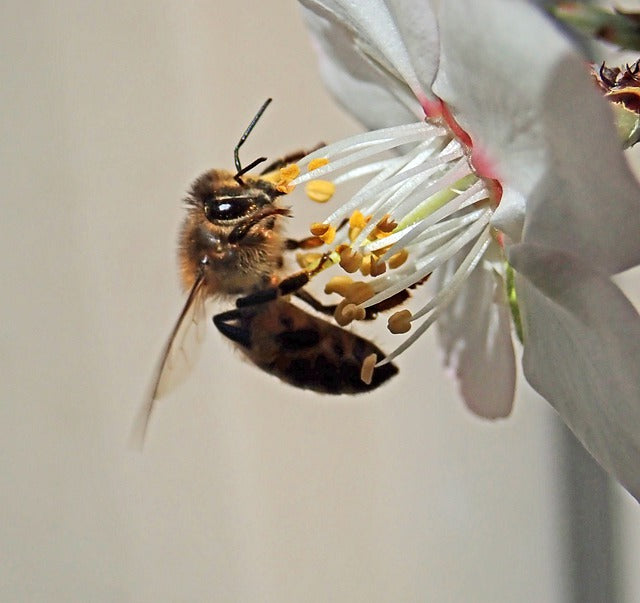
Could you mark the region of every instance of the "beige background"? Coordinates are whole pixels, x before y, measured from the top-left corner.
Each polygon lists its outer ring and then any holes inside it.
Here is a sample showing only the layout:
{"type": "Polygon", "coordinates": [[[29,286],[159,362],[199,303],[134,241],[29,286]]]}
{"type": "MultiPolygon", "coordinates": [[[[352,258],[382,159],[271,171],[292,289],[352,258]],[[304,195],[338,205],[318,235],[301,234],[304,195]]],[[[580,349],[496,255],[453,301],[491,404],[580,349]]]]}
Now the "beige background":
{"type": "MultiPolygon", "coordinates": [[[[441,369],[432,333],[399,360],[402,375],[381,391],[364,398],[329,399],[289,388],[243,362],[210,325],[202,360],[189,382],[159,404],[143,455],[127,450],[126,438],[164,340],[182,302],[175,272],[174,248],[183,195],[192,178],[211,166],[231,166],[233,145],[249,119],[266,96],[276,99],[243,151],[245,162],[263,153],[272,156],[357,131],[357,125],[341,114],[324,92],[294,2],[243,2],[3,2],[0,30],[2,84],[0,91],[2,222],[0,238],[2,294],[0,408],[0,599],[7,601],[562,601],[565,587],[555,422],[547,405],[522,384],[513,418],[496,424],[479,421],[467,412],[441,369]]],[[[629,602],[640,596],[637,578],[640,511],[625,493],[618,491],[626,522],[620,526],[622,558],[619,577],[629,602]]],[[[292,233],[304,234],[306,222],[325,212],[297,197],[292,233]]],[[[637,273],[626,281],[639,292],[637,273]]]]}

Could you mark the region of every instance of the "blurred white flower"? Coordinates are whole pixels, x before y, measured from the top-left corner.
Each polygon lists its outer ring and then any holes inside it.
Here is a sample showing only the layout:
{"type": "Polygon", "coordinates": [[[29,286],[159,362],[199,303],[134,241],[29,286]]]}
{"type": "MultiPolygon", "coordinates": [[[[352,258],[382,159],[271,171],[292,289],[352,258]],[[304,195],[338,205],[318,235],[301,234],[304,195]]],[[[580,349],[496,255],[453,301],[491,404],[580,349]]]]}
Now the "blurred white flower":
{"type": "Polygon", "coordinates": [[[455,373],[466,404],[479,415],[494,418],[511,413],[516,373],[511,316],[524,339],[523,371],[530,384],[549,401],[584,445],[636,498],[640,498],[640,316],[609,276],[640,263],[640,189],[622,154],[609,109],[590,80],[584,59],[554,24],[531,3],[515,0],[458,0],[435,5],[427,0],[301,0],[327,86],[342,104],[372,131],[318,150],[303,161],[311,170],[292,181],[296,184],[331,176],[334,186],[350,178],[367,177],[364,187],[326,220],[328,243],[342,221],[350,218],[350,227],[338,231],[335,246],[345,268],[373,275],[364,294],[336,286],[358,312],[434,274],[439,290],[417,313],[397,312],[389,321],[393,332],[414,331],[392,356],[403,350],[436,320],[447,364],[455,373]]]}

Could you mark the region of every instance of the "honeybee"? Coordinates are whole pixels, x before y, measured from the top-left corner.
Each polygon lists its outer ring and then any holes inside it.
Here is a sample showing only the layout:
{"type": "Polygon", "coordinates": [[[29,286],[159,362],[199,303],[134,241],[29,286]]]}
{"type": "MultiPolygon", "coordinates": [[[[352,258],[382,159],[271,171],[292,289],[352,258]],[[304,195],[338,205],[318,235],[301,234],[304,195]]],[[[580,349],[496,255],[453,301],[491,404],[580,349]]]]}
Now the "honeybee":
{"type": "Polygon", "coordinates": [[[323,242],[312,236],[298,241],[283,236],[282,219],[291,215],[289,209],[279,204],[283,193],[266,177],[288,163],[300,159],[305,153],[294,153],[270,165],[257,176],[250,176],[246,173],[267,159],[262,156],[243,168],[238,157],[240,148],[271,100],[267,99],[245,131],[234,149],[235,172],[213,168],[196,179],[186,199],[187,212],[179,236],[179,261],[182,286],[188,293],[186,302],[163,350],[147,402],[134,429],[134,442],[141,444],[156,400],[184,379],[195,361],[208,299],[236,299],[236,307],[213,316],[213,323],[222,334],[233,342],[250,361],[263,370],[294,386],[330,394],[353,394],[375,389],[399,371],[392,363],[376,368],[368,384],[360,378],[364,359],[373,354],[380,360],[385,354],[370,341],[301,309],[288,300],[292,294],[321,312],[330,314],[336,306],[325,306],[304,289],[310,277],[303,271],[282,279],[285,252],[290,250],[317,246],[323,242]]]}

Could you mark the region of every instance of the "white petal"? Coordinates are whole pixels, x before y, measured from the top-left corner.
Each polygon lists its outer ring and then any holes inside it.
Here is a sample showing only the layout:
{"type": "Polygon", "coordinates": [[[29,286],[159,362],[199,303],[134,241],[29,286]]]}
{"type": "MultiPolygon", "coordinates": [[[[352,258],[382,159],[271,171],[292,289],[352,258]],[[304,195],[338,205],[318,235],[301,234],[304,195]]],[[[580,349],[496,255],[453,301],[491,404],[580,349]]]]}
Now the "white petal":
{"type": "Polygon", "coordinates": [[[537,10],[527,3],[510,0],[458,0],[440,3],[440,24],[441,50],[440,67],[433,91],[448,104],[458,121],[496,164],[497,176],[517,188],[525,198],[537,183],[545,166],[543,136],[540,121],[542,94],[552,67],[561,55],[573,52],[569,44],[537,10]]]}
{"type": "MultiPolygon", "coordinates": [[[[445,355],[445,363],[454,373],[458,381],[461,394],[467,405],[474,413],[487,418],[507,417],[511,412],[515,389],[515,359],[510,329],[511,322],[504,289],[504,285],[488,261],[482,261],[469,277],[464,289],[457,298],[441,315],[437,323],[441,342],[445,355]]],[[[439,285],[453,274],[468,250],[464,250],[436,273],[439,285]]]]}
{"type": "Polygon", "coordinates": [[[326,86],[343,107],[361,121],[363,125],[369,129],[377,129],[415,121],[419,119],[423,112],[419,103],[407,88],[397,80],[391,81],[382,77],[379,72],[361,54],[356,51],[352,33],[339,23],[331,21],[303,8],[303,15],[313,38],[315,48],[318,55],[320,71],[326,86]]]}
{"type": "Polygon", "coordinates": [[[534,388],[549,401],[587,449],[603,467],[612,473],[640,501],[640,317],[629,301],[605,274],[594,271],[569,256],[563,256],[538,247],[522,244],[509,249],[509,258],[517,272],[516,285],[525,334],[523,365],[525,376],[534,388]]]}
{"type": "Polygon", "coordinates": [[[524,231],[524,241],[572,254],[596,268],[612,273],[624,270],[640,263],[640,189],[627,164],[611,121],[611,111],[602,98],[592,92],[593,84],[570,62],[565,60],[558,65],[544,97],[542,118],[548,145],[549,167],[541,185],[531,194],[527,208],[524,231]]]}
{"type": "MultiPolygon", "coordinates": [[[[436,17],[428,0],[386,0],[385,3],[394,21],[408,54],[411,66],[424,91],[431,95],[431,87],[434,81],[439,62],[440,47],[438,30],[436,17]]],[[[360,6],[367,3],[359,1],[360,6]]]]}
{"type": "MultiPolygon", "coordinates": [[[[367,74],[367,81],[375,71],[377,81],[387,79],[384,85],[388,88],[398,84],[407,85],[422,106],[432,98],[430,88],[437,69],[439,50],[437,25],[428,0],[370,0],[363,2],[356,0],[301,0],[301,4],[332,27],[325,30],[324,35],[328,49],[340,38],[340,52],[330,51],[328,55],[341,65],[342,70],[355,74],[353,68],[356,64],[360,73],[364,71],[359,63],[366,57],[371,68],[367,74]]],[[[362,120],[364,115],[357,115],[362,120]]]]}
{"type": "Polygon", "coordinates": [[[520,192],[509,186],[504,186],[501,202],[494,213],[491,220],[492,226],[499,229],[509,237],[512,242],[520,242],[522,238],[527,202],[520,192]]]}
{"type": "MultiPolygon", "coordinates": [[[[441,68],[433,89],[452,107],[454,115],[468,131],[506,187],[516,189],[527,200],[525,230],[526,240],[575,255],[606,271],[619,271],[640,263],[640,188],[628,169],[617,140],[610,110],[593,85],[582,58],[572,47],[570,43],[538,9],[526,3],[510,0],[458,1],[441,4],[441,68]]],[[[511,199],[505,195],[494,224],[508,212],[511,199]]]]}

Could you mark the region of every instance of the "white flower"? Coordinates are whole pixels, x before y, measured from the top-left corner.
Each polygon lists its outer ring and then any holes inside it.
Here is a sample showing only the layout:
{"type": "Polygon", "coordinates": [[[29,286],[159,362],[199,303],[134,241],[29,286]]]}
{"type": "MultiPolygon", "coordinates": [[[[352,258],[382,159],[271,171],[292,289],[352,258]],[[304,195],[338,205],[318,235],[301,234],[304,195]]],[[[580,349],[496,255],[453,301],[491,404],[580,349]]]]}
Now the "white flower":
{"type": "Polygon", "coordinates": [[[351,228],[339,230],[336,241],[345,265],[361,263],[359,253],[384,262],[404,248],[408,254],[370,282],[371,290],[361,307],[371,305],[434,272],[439,292],[414,316],[396,315],[396,332],[414,326],[401,351],[437,318],[447,364],[455,371],[466,403],[475,413],[494,418],[510,414],[515,386],[515,364],[508,294],[515,294],[524,338],[523,369],[528,382],[549,401],[584,445],[636,498],[640,498],[640,316],[609,276],[640,263],[640,190],[623,157],[608,108],[590,81],[584,60],[557,28],[533,4],[516,0],[460,0],[441,2],[437,12],[428,0],[301,0],[320,58],[322,76],[337,99],[372,131],[317,151],[308,160],[325,156],[330,163],[296,179],[295,184],[333,174],[334,185],[352,177],[369,177],[362,190],[326,220],[332,229],[351,216],[351,228]],[[374,215],[368,224],[353,225],[353,211],[374,215]],[[515,271],[514,287],[506,288],[507,262],[515,271]]]}

